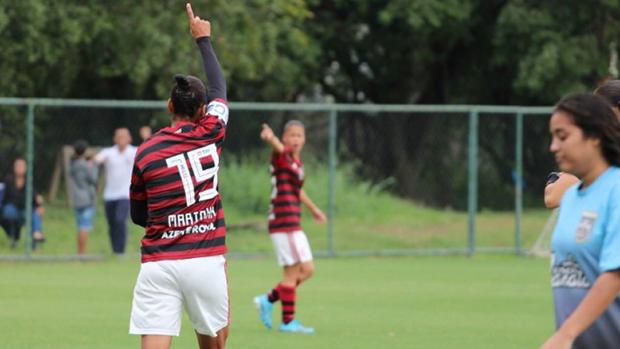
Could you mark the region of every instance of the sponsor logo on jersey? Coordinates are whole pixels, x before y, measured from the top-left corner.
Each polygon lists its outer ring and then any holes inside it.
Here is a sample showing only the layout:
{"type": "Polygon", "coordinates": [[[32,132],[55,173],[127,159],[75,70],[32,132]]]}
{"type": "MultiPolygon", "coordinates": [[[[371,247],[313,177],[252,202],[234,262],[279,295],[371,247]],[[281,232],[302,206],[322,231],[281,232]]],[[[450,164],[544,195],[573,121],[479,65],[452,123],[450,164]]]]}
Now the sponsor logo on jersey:
{"type": "Polygon", "coordinates": [[[552,287],[585,288],[589,288],[591,285],[577,261],[571,255],[567,259],[552,267],[552,282],[551,280],[552,287]]]}
{"type": "Polygon", "coordinates": [[[175,230],[164,232],[162,235],[162,239],[173,239],[182,236],[190,234],[203,234],[212,231],[216,230],[214,223],[210,223],[208,224],[201,224],[188,227],[182,230],[175,230]]]}

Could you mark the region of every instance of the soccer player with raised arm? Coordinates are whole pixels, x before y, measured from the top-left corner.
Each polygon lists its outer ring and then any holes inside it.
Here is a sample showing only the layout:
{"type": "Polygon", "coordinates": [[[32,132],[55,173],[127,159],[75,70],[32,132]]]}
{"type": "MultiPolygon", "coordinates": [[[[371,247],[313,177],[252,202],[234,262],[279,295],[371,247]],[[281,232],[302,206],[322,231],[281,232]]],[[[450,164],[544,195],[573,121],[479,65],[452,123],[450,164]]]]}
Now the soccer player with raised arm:
{"type": "Polygon", "coordinates": [[[145,228],[145,234],[141,242],[142,262],[134,291],[129,333],[141,335],[142,349],[168,349],[174,336],[179,336],[183,307],[187,310],[198,340],[199,348],[224,348],[228,333],[229,317],[229,301],[224,252],[226,254],[224,214],[218,189],[219,158],[228,120],[225,80],[210,41],[211,31],[210,22],[194,16],[191,5],[187,3],[186,8],[192,36],[197,42],[209,83],[208,93],[201,79],[187,75],[176,75],[167,108],[172,115],[172,125],[162,129],[140,145],[134,163],[131,186],[131,217],[133,222],[145,228]]]}
{"type": "Polygon", "coordinates": [[[272,183],[273,187],[269,220],[269,230],[279,265],[283,267],[283,279],[269,293],[255,297],[254,301],[260,313],[260,319],[268,329],[272,329],[272,316],[273,304],[279,300],[282,306],[282,321],[279,328],[281,332],[313,333],[314,329],[302,325],[295,317],[296,288],[314,273],[314,267],[311,250],[307,238],[300,225],[301,202],[311,211],[315,219],[322,223],[326,221],[324,213],[315,205],[302,188],[304,180],[304,168],[301,159],[301,152],[305,142],[305,127],[300,121],[292,120],[285,125],[281,142],[266,123],[262,127],[261,137],[273,150],[271,162],[272,183]]]}

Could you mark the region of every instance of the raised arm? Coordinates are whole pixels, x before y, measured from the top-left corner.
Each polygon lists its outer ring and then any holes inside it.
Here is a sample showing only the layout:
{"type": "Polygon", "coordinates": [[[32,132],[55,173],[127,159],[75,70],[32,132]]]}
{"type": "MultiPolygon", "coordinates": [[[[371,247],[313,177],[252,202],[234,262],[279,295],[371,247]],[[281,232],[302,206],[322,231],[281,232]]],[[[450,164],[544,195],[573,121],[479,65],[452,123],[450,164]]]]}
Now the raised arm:
{"type": "Polygon", "coordinates": [[[263,141],[269,145],[270,145],[274,152],[279,153],[284,153],[285,147],[283,144],[274,133],[272,129],[266,124],[263,124],[260,136],[263,141]]]}
{"type": "Polygon", "coordinates": [[[210,40],[211,32],[211,27],[210,22],[194,15],[191,4],[187,3],[186,8],[191,34],[197,43],[202,57],[205,71],[208,81],[207,104],[215,99],[227,100],[226,85],[223,73],[210,40]]]}

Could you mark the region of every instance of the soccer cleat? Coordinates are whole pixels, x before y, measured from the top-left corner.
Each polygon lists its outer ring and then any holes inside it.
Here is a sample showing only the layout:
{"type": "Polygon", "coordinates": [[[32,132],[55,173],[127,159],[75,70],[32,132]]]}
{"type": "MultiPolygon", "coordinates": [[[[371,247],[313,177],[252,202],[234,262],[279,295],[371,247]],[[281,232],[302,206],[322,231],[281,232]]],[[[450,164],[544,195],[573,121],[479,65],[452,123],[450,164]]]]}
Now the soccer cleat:
{"type": "Polygon", "coordinates": [[[268,329],[272,329],[272,315],[273,305],[268,299],[267,295],[263,294],[254,298],[254,303],[256,307],[259,312],[260,320],[268,329]]]}
{"type": "Polygon", "coordinates": [[[282,332],[293,333],[313,334],[315,332],[314,328],[308,327],[303,326],[297,319],[291,321],[287,324],[281,323],[279,330],[282,332]]]}

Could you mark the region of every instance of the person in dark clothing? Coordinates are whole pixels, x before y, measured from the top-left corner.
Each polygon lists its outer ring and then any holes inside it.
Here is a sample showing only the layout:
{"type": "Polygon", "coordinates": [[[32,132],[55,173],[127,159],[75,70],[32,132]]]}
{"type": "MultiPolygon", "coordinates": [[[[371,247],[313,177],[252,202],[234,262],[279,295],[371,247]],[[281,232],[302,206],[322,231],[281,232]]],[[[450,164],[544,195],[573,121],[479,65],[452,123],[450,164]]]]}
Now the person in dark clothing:
{"type": "MultiPolygon", "coordinates": [[[[11,247],[15,248],[21,236],[21,229],[25,223],[26,207],[26,180],[27,166],[26,162],[23,158],[19,158],[14,161],[13,172],[5,177],[4,182],[5,186],[1,206],[1,215],[0,223],[5,231],[11,243],[11,247]]],[[[34,249],[45,240],[42,230],[42,217],[44,213],[43,202],[42,196],[38,194],[33,189],[33,198],[32,227],[31,232],[33,247],[34,249]]]]}

